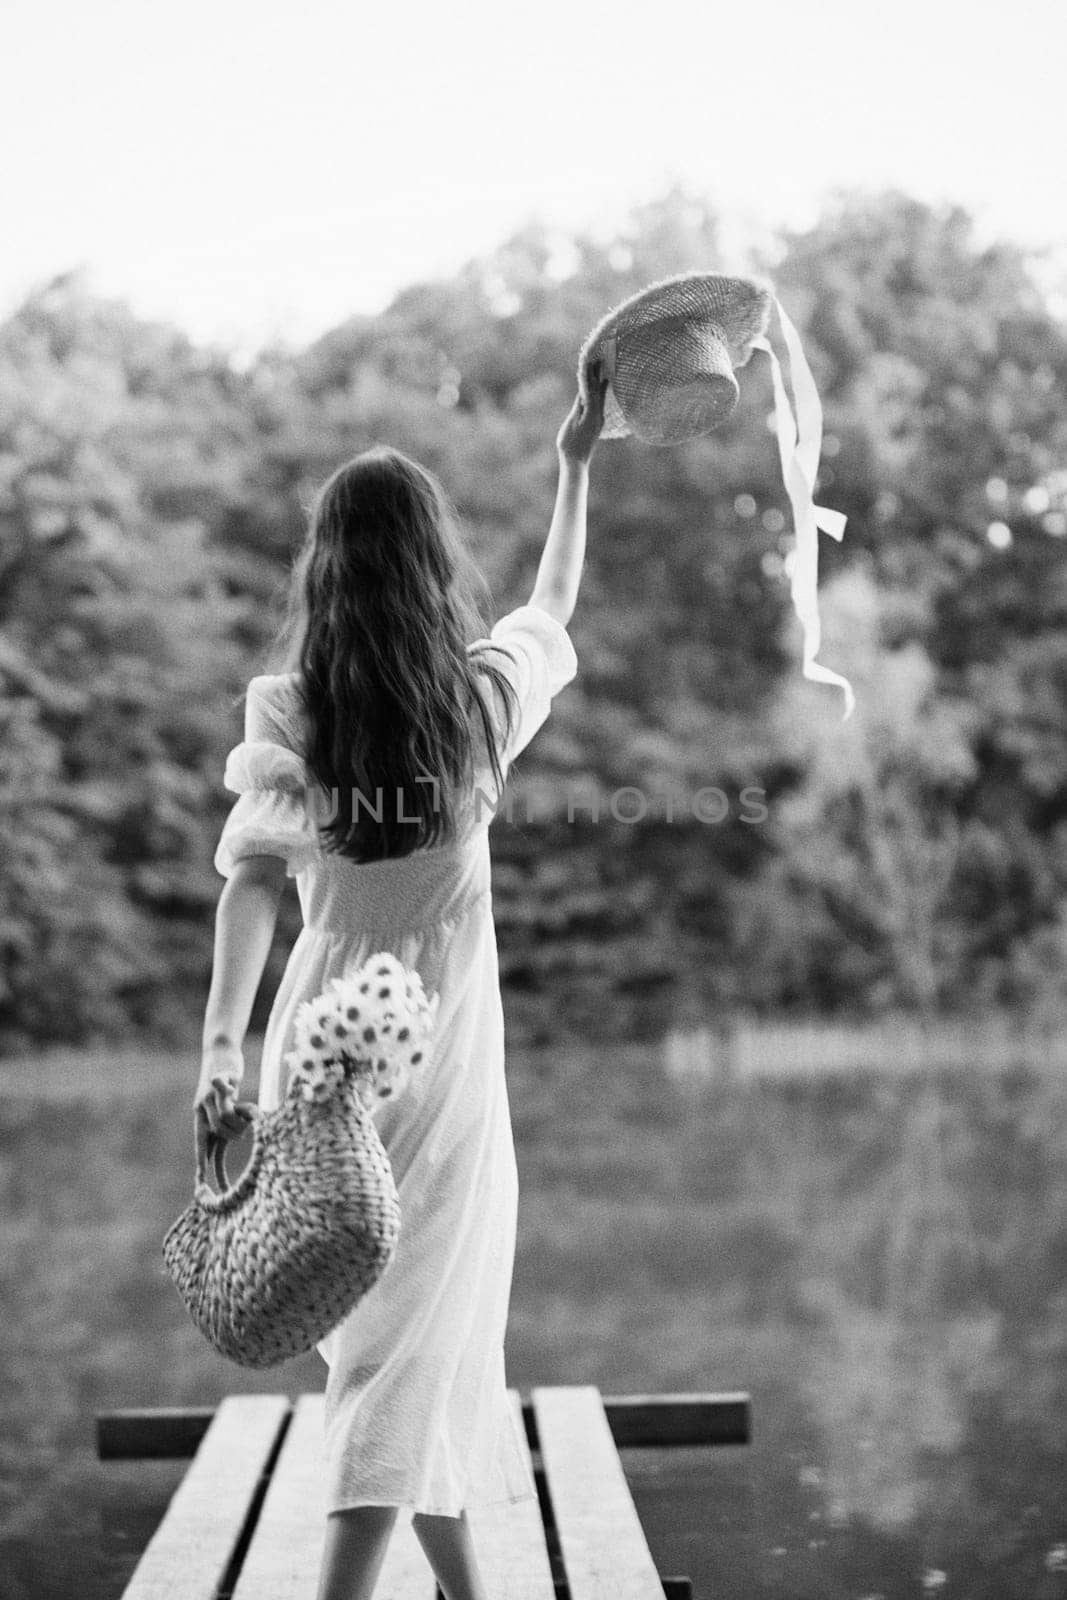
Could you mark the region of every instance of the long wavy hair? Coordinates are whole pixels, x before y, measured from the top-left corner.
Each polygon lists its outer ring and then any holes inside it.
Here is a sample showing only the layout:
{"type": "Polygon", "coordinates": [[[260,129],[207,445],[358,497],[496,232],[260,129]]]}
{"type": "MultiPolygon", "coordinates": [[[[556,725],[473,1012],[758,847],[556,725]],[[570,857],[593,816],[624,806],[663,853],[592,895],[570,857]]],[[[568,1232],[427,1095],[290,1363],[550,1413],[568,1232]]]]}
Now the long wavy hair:
{"type": "Polygon", "coordinates": [[[276,640],[284,671],[296,673],[306,715],[305,764],[331,799],[329,820],[319,824],[324,847],[357,861],[392,858],[454,838],[458,796],[474,782],[473,712],[480,715],[498,796],[503,784],[493,720],[477,684],[487,677],[502,697],[508,739],[518,707],[511,683],[483,651],[468,652],[468,645],[488,632],[477,596],[486,583],[466,548],[455,509],[435,475],[395,449],[376,445],[341,466],[324,483],[312,503],[305,539],[293,567],[283,624],[276,640]]]}

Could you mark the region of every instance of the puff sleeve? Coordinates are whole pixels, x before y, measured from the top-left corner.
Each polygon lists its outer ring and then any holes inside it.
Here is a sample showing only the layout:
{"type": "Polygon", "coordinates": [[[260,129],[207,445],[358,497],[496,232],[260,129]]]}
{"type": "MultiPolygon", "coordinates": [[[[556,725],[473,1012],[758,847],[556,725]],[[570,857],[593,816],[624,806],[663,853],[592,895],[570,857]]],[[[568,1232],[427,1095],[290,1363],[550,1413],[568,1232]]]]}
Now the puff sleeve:
{"type": "Polygon", "coordinates": [[[505,615],[492,628],[489,639],[476,641],[472,649],[491,650],[493,662],[504,672],[516,693],[519,711],[508,742],[501,752],[502,760],[507,763],[523,750],[547,719],[553,697],[576,676],[577,657],[568,633],[560,622],[536,604],[525,604],[505,615]]]}
{"type": "Polygon", "coordinates": [[[225,824],[215,852],[214,866],[221,875],[229,879],[238,860],[257,855],[278,855],[285,860],[289,878],[298,875],[320,851],[318,832],[308,801],[309,775],[299,750],[298,719],[294,711],[292,680],[282,676],[267,675],[252,679],[246,695],[244,740],[229,751],[223,779],[226,788],[238,795],[225,824]]]}

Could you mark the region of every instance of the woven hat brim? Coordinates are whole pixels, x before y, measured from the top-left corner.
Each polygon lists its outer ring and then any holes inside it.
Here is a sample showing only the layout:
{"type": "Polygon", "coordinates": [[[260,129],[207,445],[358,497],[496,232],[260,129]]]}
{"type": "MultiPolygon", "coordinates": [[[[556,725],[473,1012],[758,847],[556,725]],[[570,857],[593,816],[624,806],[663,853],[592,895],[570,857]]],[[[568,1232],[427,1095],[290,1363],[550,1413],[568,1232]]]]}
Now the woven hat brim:
{"type": "MultiPolygon", "coordinates": [[[[687,317],[708,323],[722,340],[734,369],[744,366],[750,358],[754,341],[766,334],[774,298],[773,290],[757,278],[708,273],[685,273],[655,282],[610,310],[583,340],[578,361],[578,388],[586,400],[589,393],[588,373],[591,363],[611,354],[631,328],[675,321],[687,317]]],[[[634,434],[612,385],[609,381],[604,404],[604,424],[600,438],[622,438],[634,434]]]]}

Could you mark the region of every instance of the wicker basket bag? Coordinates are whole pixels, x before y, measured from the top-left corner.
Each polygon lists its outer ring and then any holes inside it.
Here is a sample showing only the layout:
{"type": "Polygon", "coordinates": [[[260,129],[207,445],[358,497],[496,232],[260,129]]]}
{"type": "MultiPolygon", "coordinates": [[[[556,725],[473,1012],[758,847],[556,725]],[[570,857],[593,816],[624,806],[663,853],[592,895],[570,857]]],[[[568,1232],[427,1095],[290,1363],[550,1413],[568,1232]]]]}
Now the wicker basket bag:
{"type": "Polygon", "coordinates": [[[371,1113],[375,1097],[394,1093],[404,1083],[408,1066],[418,1061],[437,1006],[427,1007],[418,980],[391,957],[376,956],[355,975],[303,1007],[303,1048],[291,1053],[292,1073],[282,1105],[268,1112],[251,1105],[253,1145],[248,1165],[232,1185],[227,1180],[223,1139],[209,1132],[198,1146],[194,1197],[163,1238],[163,1262],[193,1321],[219,1354],[245,1367],[267,1368],[311,1350],[385,1274],[400,1239],[401,1209],[393,1173],[371,1113]],[[315,1032],[318,1017],[342,1019],[346,1006],[357,1011],[360,1033],[373,1032],[375,1055],[355,1054],[348,1045],[315,1032]],[[409,1006],[398,1014],[360,986],[386,980],[394,993],[407,979],[409,1006]],[[213,1157],[218,1193],[207,1182],[208,1157],[213,1157]]]}

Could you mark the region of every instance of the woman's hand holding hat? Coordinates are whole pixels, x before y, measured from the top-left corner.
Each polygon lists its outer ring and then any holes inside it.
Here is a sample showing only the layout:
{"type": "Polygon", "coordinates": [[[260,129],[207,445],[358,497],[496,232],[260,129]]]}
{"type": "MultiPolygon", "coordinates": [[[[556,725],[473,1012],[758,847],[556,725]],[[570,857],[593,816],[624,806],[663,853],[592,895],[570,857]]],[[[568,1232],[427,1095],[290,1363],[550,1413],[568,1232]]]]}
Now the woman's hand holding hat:
{"type": "Polygon", "coordinates": [[[600,363],[591,363],[589,373],[589,397],[587,403],[579,389],[571,409],[564,421],[557,437],[557,449],[561,458],[573,464],[588,464],[600,436],[604,421],[604,401],[609,379],[603,375],[600,363]]]}

